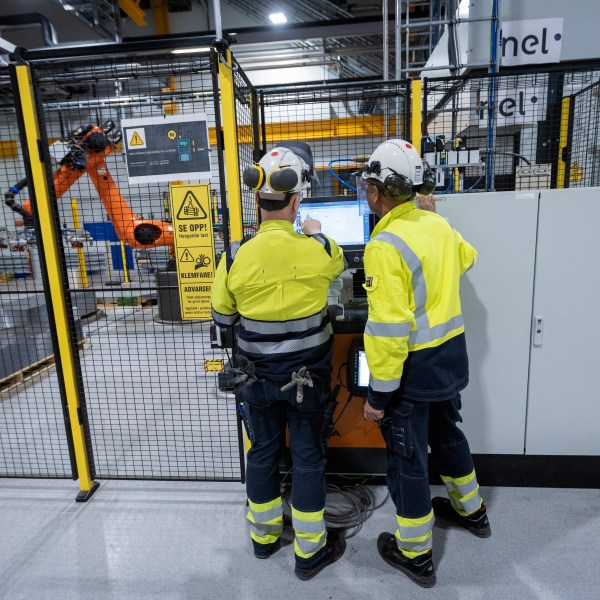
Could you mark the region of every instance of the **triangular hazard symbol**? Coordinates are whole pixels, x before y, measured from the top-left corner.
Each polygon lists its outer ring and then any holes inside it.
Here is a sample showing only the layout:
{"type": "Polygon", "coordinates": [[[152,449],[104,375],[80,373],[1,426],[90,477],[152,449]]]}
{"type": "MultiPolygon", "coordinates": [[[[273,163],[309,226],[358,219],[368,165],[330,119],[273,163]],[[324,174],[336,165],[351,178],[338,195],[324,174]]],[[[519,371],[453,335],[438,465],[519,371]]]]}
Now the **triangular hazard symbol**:
{"type": "Polygon", "coordinates": [[[192,254],[190,253],[188,249],[185,249],[181,255],[179,260],[181,261],[179,262],[195,262],[195,260],[192,254]]]}
{"type": "Polygon", "coordinates": [[[176,218],[181,220],[190,219],[198,219],[200,220],[208,218],[204,209],[192,191],[188,191],[185,196],[178,212],[176,218]]]}
{"type": "Polygon", "coordinates": [[[142,138],[137,131],[135,131],[129,143],[129,146],[143,146],[144,142],[142,138]]]}

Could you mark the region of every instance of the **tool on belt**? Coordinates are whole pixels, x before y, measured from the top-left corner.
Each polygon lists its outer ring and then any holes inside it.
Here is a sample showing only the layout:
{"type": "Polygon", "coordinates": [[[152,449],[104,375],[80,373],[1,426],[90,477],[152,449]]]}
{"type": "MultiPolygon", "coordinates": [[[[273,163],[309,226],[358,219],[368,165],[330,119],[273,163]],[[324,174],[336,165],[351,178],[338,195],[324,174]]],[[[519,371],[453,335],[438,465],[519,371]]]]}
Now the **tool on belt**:
{"type": "Polygon", "coordinates": [[[309,371],[307,371],[306,367],[301,367],[298,372],[293,372],[291,381],[281,387],[281,391],[286,391],[290,389],[294,386],[297,386],[296,393],[296,400],[298,403],[302,403],[304,394],[304,386],[308,385],[309,387],[313,388],[313,382],[309,371]]]}

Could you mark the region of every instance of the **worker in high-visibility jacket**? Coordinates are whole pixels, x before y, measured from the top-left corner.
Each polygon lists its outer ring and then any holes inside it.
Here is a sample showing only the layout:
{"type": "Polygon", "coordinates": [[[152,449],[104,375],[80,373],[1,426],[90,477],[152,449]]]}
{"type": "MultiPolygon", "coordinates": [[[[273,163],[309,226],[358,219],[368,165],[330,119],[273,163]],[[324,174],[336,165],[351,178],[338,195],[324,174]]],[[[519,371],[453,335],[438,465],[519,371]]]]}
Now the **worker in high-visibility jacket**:
{"type": "Polygon", "coordinates": [[[345,269],[343,253],[336,243],[322,234],[319,221],[307,218],[302,225],[303,235],[294,229],[302,193],[310,184],[313,173],[312,153],[309,146],[301,142],[285,142],[272,149],[258,163],[245,169],[242,179],[256,194],[262,222],[256,237],[231,244],[221,258],[212,288],[212,313],[215,324],[228,328],[239,320],[237,335],[238,361],[238,380],[245,383],[238,396],[242,400],[244,422],[251,445],[247,457],[246,483],[249,508],[247,515],[255,557],[267,558],[278,548],[283,526],[283,511],[278,466],[284,446],[287,423],[292,461],[292,520],[295,533],[295,573],[301,579],[309,579],[341,557],[345,549],[345,539],[335,531],[325,531],[324,512],[326,492],[325,473],[325,455],[334,404],[330,402],[333,334],[327,311],[327,296],[330,283],[345,269]]]}
{"type": "Polygon", "coordinates": [[[476,263],[477,252],[444,218],[434,213],[435,205],[430,194],[435,185],[435,175],[410,143],[396,138],[383,143],[373,152],[362,174],[361,187],[371,210],[380,218],[366,247],[364,261],[369,310],[364,339],[370,378],[367,400],[364,407],[365,419],[378,422],[388,451],[387,483],[396,508],[397,524],[395,535],[385,532],[378,537],[377,547],[382,558],[425,588],[435,584],[435,574],[432,558],[432,530],[435,516],[460,525],[481,538],[491,534],[485,506],[481,497],[468,442],[456,423],[460,421],[461,393],[468,383],[468,362],[459,292],[459,278],[476,263]],[[428,481],[428,444],[450,497],[431,499],[428,481]],[[426,195],[421,205],[428,210],[418,209],[414,200],[417,193],[426,195]]]}

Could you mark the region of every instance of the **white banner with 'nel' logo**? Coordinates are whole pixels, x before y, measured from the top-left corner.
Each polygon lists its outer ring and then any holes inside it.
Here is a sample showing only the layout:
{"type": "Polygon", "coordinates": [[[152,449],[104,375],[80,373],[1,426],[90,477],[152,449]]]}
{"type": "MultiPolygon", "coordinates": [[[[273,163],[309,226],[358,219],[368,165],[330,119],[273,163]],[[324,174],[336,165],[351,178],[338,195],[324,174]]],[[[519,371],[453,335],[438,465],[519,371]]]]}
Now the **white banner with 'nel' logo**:
{"type": "Polygon", "coordinates": [[[563,33],[563,18],[533,19],[532,20],[506,21],[501,23],[499,42],[499,58],[502,66],[514,66],[518,65],[550,63],[560,62],[563,33]]]}

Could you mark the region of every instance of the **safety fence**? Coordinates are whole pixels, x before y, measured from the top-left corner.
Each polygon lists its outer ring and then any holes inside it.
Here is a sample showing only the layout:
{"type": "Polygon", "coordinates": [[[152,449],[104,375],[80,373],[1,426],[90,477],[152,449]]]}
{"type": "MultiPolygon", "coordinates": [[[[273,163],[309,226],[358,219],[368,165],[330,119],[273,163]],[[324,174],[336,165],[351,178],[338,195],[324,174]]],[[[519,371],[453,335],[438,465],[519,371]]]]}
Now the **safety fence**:
{"type": "MultiPolygon", "coordinates": [[[[5,206],[0,219],[0,477],[12,476],[27,477],[72,477],[69,437],[67,433],[68,422],[63,404],[52,341],[51,317],[48,312],[48,298],[43,285],[39,260],[39,249],[31,222],[13,213],[5,206]]],[[[8,202],[14,193],[9,190],[25,178],[25,169],[15,110],[15,101],[8,68],[2,68],[0,73],[0,184],[8,202]]]]}
{"type": "MultiPolygon", "coordinates": [[[[11,303],[23,310],[22,294],[43,299],[37,304],[30,300],[41,334],[19,342],[31,353],[34,344],[48,346],[43,359],[54,353],[48,337],[54,329],[70,355],[71,389],[63,390],[62,398],[75,397],[72,413],[83,440],[71,458],[68,447],[74,432],[67,427],[57,380],[69,381],[69,374],[49,369],[35,381],[28,376],[23,394],[9,388],[9,401],[0,403],[0,475],[72,476],[77,465],[86,464],[89,489],[94,478],[241,480],[240,426],[232,395],[223,390],[219,372],[228,358],[224,349],[211,347],[209,316],[191,320],[182,317],[176,262],[195,260],[195,268],[214,265],[229,240],[228,213],[224,199],[226,181],[221,106],[234,101],[233,86],[219,78],[228,55],[212,49],[202,53],[176,55],[158,45],[150,52],[135,53],[128,45],[116,46],[108,56],[97,56],[92,50],[58,60],[32,57],[21,82],[31,96],[29,107],[23,99],[16,115],[13,106],[2,107],[7,123],[3,137],[5,190],[14,187],[17,217],[6,208],[3,214],[12,251],[19,241],[32,258],[21,270],[24,280],[0,282],[2,298],[11,291],[11,303]],[[211,220],[213,254],[200,254],[194,248],[174,249],[174,227],[190,214],[211,220]],[[62,287],[65,328],[61,335],[59,322],[48,326],[43,300],[55,278],[62,287]],[[13,147],[19,119],[22,137],[39,138],[42,156],[24,160],[13,147]],[[193,184],[209,180],[208,205],[199,205],[194,191],[176,200],[174,186],[193,184]],[[52,273],[49,263],[35,264],[34,249],[43,240],[48,248],[55,237],[58,272],[52,273]],[[48,187],[50,214],[43,218],[42,187],[48,187]],[[33,186],[36,159],[44,181],[33,186]],[[27,180],[18,191],[15,185],[25,177],[24,163],[30,162],[27,180]],[[15,153],[9,170],[7,152],[15,153]],[[50,229],[39,228],[42,219],[50,229]],[[37,121],[39,134],[32,130],[37,121]]],[[[11,304],[4,304],[2,316],[9,324],[11,304]]],[[[207,300],[211,285],[199,286],[207,300]]],[[[19,377],[18,367],[7,366],[13,377],[19,377]]],[[[35,361],[28,359],[25,366],[30,370],[35,361]]]]}
{"type": "Polygon", "coordinates": [[[409,137],[410,109],[410,81],[394,82],[352,81],[345,83],[326,82],[318,85],[312,84],[258,88],[261,110],[261,139],[263,153],[272,145],[290,140],[300,140],[308,143],[312,149],[317,180],[313,182],[309,192],[310,196],[355,195],[355,174],[375,147],[384,140],[391,137],[409,137]]]}
{"type": "Polygon", "coordinates": [[[29,65],[0,70],[0,178],[17,212],[4,207],[0,235],[0,325],[3,335],[0,387],[0,476],[119,478],[237,480],[242,479],[241,430],[233,399],[218,371],[229,359],[226,351],[211,345],[209,319],[183,320],[176,263],[192,261],[191,272],[216,262],[229,242],[255,234],[259,221],[253,193],[241,184],[240,173],[275,144],[297,139],[311,144],[317,177],[307,195],[314,197],[355,197],[355,176],[375,147],[385,139],[401,136],[420,146],[439,174],[437,193],[599,185],[599,67],[428,79],[422,82],[338,81],[255,88],[229,51],[212,49],[194,54],[172,54],[170,47],[135,52],[124,43],[99,56],[92,49],[58,59],[46,53],[30,53],[29,65]],[[206,216],[212,223],[213,258],[190,249],[175,253],[173,229],[180,217],[205,211],[188,196],[173,206],[174,185],[210,180],[206,216]],[[48,188],[48,204],[43,203],[43,187],[48,188]],[[53,246],[58,268],[51,269],[53,246]],[[25,87],[32,96],[28,107],[25,87]]]}
{"type": "MultiPolygon", "coordinates": [[[[235,120],[238,152],[237,175],[240,182],[240,201],[242,225],[241,237],[252,236],[257,231],[258,223],[258,214],[254,194],[248,187],[243,185],[240,177],[243,167],[259,160],[261,156],[260,135],[259,124],[260,120],[258,98],[256,90],[233,56],[233,83],[235,103],[235,120]]],[[[230,217],[230,224],[233,232],[234,224],[230,217]]]]}
{"type": "Polygon", "coordinates": [[[447,193],[467,191],[495,191],[541,189],[597,184],[597,161],[595,157],[598,140],[598,101],[597,82],[600,76],[600,65],[569,69],[536,70],[531,72],[472,75],[461,77],[424,79],[422,128],[424,154],[431,164],[436,164],[438,175],[438,190],[447,193]]]}
{"type": "Polygon", "coordinates": [[[566,108],[569,112],[569,124],[565,148],[565,187],[584,187],[600,185],[600,70],[591,72],[586,80],[587,86],[567,99],[566,108]]]}

